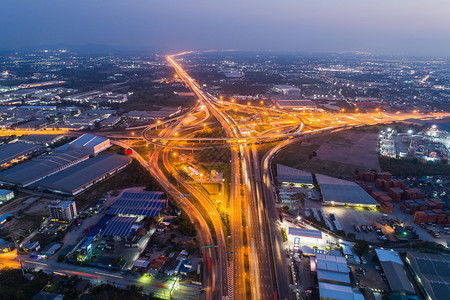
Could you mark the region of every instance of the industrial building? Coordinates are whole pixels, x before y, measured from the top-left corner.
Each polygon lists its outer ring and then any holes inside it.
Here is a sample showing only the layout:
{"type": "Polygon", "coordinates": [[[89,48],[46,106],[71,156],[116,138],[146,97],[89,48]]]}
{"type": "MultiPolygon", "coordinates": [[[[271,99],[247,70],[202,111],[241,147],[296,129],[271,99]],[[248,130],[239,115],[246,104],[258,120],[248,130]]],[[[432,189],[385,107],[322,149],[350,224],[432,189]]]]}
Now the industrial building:
{"type": "Polygon", "coordinates": [[[100,126],[103,127],[112,127],[116,125],[121,121],[121,117],[119,116],[111,116],[107,118],[100,122],[100,126]]]}
{"type": "Polygon", "coordinates": [[[284,184],[289,185],[300,186],[305,185],[309,187],[314,187],[314,183],[313,178],[311,173],[303,171],[294,168],[288,167],[277,163],[277,180],[279,184],[284,184]]]}
{"type": "Polygon", "coordinates": [[[446,255],[412,252],[407,252],[406,261],[409,265],[418,281],[417,283],[422,286],[428,299],[438,300],[443,299],[448,299],[450,288],[450,256],[446,255]]]}
{"type": "Polygon", "coordinates": [[[103,154],[93,158],[89,159],[77,165],[58,173],[48,177],[35,185],[40,190],[49,190],[58,193],[70,195],[76,195],[87,189],[96,183],[108,177],[126,167],[131,161],[129,157],[116,154],[103,154]]]}
{"type": "Polygon", "coordinates": [[[42,145],[47,147],[59,141],[64,138],[64,135],[46,134],[39,134],[37,135],[25,135],[20,137],[20,140],[25,142],[34,144],[38,145],[42,145]]]}
{"type": "Polygon", "coordinates": [[[413,295],[416,293],[405,271],[403,262],[399,254],[395,251],[386,250],[380,249],[374,249],[378,257],[379,261],[388,281],[388,283],[393,293],[413,295]]]}
{"type": "Polygon", "coordinates": [[[316,174],[316,178],[317,182],[320,187],[323,198],[323,203],[327,205],[338,205],[355,206],[372,207],[379,206],[379,203],[368,194],[364,189],[354,182],[335,178],[319,174],[316,174]]]}
{"type": "Polygon", "coordinates": [[[296,95],[300,95],[301,93],[301,92],[299,88],[291,85],[286,85],[280,84],[282,85],[274,85],[272,89],[274,92],[279,93],[285,95],[291,95],[295,94],[296,95]]]}
{"type": "Polygon", "coordinates": [[[128,217],[114,216],[110,221],[105,227],[102,231],[102,235],[111,236],[117,239],[120,238],[127,237],[129,234],[134,224],[138,218],[136,217],[128,217]]]}
{"type": "Polygon", "coordinates": [[[133,217],[158,217],[161,210],[166,204],[167,200],[164,192],[145,191],[138,193],[124,192],[120,197],[110,208],[107,212],[108,215],[126,216],[133,217]]]}
{"type": "Polygon", "coordinates": [[[0,183],[22,187],[26,187],[61,171],[88,159],[90,155],[76,151],[65,151],[63,152],[57,152],[39,157],[27,163],[13,167],[0,173],[0,183]]]}
{"type": "Polygon", "coordinates": [[[64,201],[56,200],[51,203],[48,208],[49,208],[50,218],[53,220],[71,222],[77,214],[76,205],[74,201],[64,201]]]}
{"type": "Polygon", "coordinates": [[[320,299],[329,300],[333,299],[336,300],[364,300],[363,296],[359,291],[352,288],[346,258],[339,255],[316,254],[315,258],[311,257],[310,261],[311,263],[311,272],[317,273],[317,277],[319,284],[319,291],[320,299]]]}
{"type": "Polygon", "coordinates": [[[90,134],[84,134],[68,144],[68,150],[75,150],[93,155],[97,155],[97,154],[111,146],[110,140],[102,137],[90,134]]]}
{"type": "Polygon", "coordinates": [[[17,160],[24,156],[26,156],[36,152],[42,149],[41,147],[28,143],[19,141],[19,142],[10,143],[5,145],[0,146],[0,167],[14,160],[17,160]]]}

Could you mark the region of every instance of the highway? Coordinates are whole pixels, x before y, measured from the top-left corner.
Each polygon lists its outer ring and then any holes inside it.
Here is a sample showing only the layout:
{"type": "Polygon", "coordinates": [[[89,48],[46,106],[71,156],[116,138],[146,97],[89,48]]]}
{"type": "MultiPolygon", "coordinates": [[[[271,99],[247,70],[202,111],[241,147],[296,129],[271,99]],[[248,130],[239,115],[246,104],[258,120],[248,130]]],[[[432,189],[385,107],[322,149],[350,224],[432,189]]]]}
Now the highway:
{"type": "MultiPolygon", "coordinates": [[[[228,295],[228,298],[243,299],[249,298],[256,299],[272,299],[277,293],[272,272],[271,254],[269,243],[269,238],[265,235],[267,224],[264,214],[264,208],[261,201],[260,194],[256,189],[254,177],[259,176],[259,172],[253,173],[254,165],[259,165],[255,148],[251,155],[250,147],[246,145],[231,148],[231,202],[231,246],[233,250],[232,261],[233,294],[228,295]],[[246,269],[250,269],[250,274],[246,274],[246,269]],[[242,221],[244,215],[245,227],[242,221]]],[[[169,62],[173,65],[178,74],[196,94],[219,122],[226,132],[228,140],[243,140],[239,127],[231,116],[221,111],[216,105],[219,101],[212,96],[201,91],[193,79],[189,77],[173,59],[168,57],[169,62]]],[[[171,141],[193,140],[192,138],[181,137],[172,139],[171,141]]]]}

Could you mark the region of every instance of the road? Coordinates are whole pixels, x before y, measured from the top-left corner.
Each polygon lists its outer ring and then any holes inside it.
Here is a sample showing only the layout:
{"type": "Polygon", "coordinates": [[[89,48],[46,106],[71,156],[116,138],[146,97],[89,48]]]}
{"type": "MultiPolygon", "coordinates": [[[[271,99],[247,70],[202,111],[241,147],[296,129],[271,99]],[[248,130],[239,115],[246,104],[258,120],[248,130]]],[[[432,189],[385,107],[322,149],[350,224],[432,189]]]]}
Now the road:
{"type": "MultiPolygon", "coordinates": [[[[17,250],[0,255],[0,265],[17,268],[22,267],[25,269],[33,269],[37,271],[41,270],[48,273],[71,276],[76,275],[84,279],[88,279],[94,284],[108,283],[116,285],[123,288],[133,284],[137,286],[142,286],[147,293],[153,293],[164,298],[169,298],[169,291],[171,286],[166,282],[166,287],[159,286],[163,281],[153,278],[136,275],[123,272],[111,271],[85,266],[82,266],[59,262],[52,260],[38,259],[40,260],[32,259],[25,255],[17,255],[17,250]]],[[[174,289],[173,298],[178,299],[198,299],[201,294],[200,287],[190,285],[180,284],[174,289]]]]}

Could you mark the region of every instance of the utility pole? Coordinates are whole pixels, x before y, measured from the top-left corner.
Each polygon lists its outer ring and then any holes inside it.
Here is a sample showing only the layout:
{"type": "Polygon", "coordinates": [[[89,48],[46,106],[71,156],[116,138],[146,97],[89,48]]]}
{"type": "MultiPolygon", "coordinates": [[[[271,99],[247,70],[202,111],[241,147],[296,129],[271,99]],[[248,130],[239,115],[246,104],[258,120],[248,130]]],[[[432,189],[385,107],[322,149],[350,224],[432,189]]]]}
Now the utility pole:
{"type": "MultiPolygon", "coordinates": [[[[14,244],[17,252],[18,255],[19,253],[19,249],[16,238],[15,233],[13,233],[14,244]]],[[[18,260],[20,264],[23,278],[25,279],[25,276],[22,262],[20,258],[18,258],[18,260]]]]}

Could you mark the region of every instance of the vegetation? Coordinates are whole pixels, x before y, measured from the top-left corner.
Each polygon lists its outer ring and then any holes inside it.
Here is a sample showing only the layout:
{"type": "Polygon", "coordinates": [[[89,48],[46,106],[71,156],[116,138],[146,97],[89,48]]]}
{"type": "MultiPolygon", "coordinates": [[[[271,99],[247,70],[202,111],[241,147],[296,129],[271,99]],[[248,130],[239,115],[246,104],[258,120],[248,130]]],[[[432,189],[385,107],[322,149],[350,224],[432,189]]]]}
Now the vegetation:
{"type": "Polygon", "coordinates": [[[225,137],[225,132],[223,128],[211,128],[207,126],[205,126],[202,130],[196,133],[194,137],[213,138],[225,137]]]}
{"type": "Polygon", "coordinates": [[[449,165],[445,164],[437,163],[433,163],[429,162],[425,163],[420,162],[416,159],[410,160],[403,160],[391,158],[384,157],[380,157],[380,165],[382,170],[390,173],[395,176],[416,176],[439,175],[450,175],[450,169],[449,165]]]}
{"type": "Polygon", "coordinates": [[[174,218],[172,222],[174,225],[178,225],[178,231],[183,234],[189,236],[196,236],[197,232],[195,226],[190,220],[188,216],[183,212],[182,212],[181,216],[174,218]]]}
{"type": "Polygon", "coordinates": [[[436,252],[439,253],[445,251],[446,251],[446,249],[443,245],[433,242],[425,241],[421,241],[423,242],[417,242],[407,245],[408,248],[416,249],[429,250],[432,252],[436,252]]]}
{"type": "Polygon", "coordinates": [[[0,273],[0,291],[1,299],[9,300],[16,299],[20,300],[23,299],[30,299],[41,290],[47,284],[50,279],[50,276],[41,271],[33,273],[33,280],[29,280],[25,279],[22,275],[22,271],[17,269],[3,269],[0,273]]]}
{"type": "Polygon", "coordinates": [[[368,253],[369,251],[369,242],[365,240],[357,240],[353,247],[356,253],[360,256],[362,256],[368,253]]]}
{"type": "Polygon", "coordinates": [[[282,235],[283,241],[284,242],[286,242],[288,240],[286,230],[285,228],[281,228],[282,235]]]}
{"type": "Polygon", "coordinates": [[[91,289],[91,293],[94,297],[94,299],[107,300],[113,300],[126,299],[130,300],[153,299],[158,299],[151,295],[147,296],[143,294],[143,288],[133,285],[128,286],[127,289],[122,289],[112,285],[108,284],[103,284],[94,287],[91,289]]]}
{"type": "Polygon", "coordinates": [[[228,163],[231,158],[231,153],[229,149],[227,148],[219,148],[214,146],[203,149],[197,156],[196,159],[200,162],[217,162],[228,163]]]}
{"type": "MultiPolygon", "coordinates": [[[[168,106],[177,106],[190,107],[194,102],[194,97],[177,97],[173,92],[173,86],[164,84],[156,86],[155,84],[147,80],[139,80],[129,84],[129,90],[133,92],[133,95],[129,96],[128,101],[120,105],[127,110],[147,110],[151,109],[154,110],[158,108],[151,105],[168,106]]],[[[185,88],[181,87],[179,91],[189,91],[185,88]]]]}

